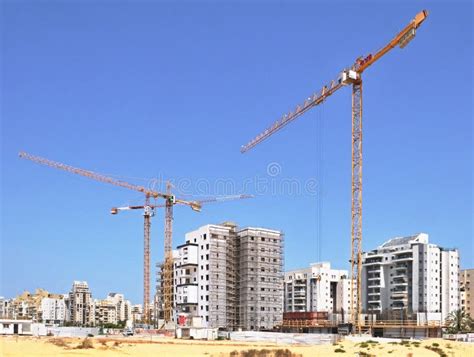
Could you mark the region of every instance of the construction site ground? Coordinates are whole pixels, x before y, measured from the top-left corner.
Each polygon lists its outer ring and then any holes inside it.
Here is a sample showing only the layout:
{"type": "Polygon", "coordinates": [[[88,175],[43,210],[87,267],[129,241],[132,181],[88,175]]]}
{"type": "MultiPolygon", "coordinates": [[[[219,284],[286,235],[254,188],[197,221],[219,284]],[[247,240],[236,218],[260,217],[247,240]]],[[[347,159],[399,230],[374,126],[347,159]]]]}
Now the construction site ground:
{"type": "Polygon", "coordinates": [[[166,337],[142,337],[138,336],[128,337],[95,337],[86,339],[82,338],[4,336],[0,338],[0,356],[149,356],[170,356],[175,357],[184,356],[231,357],[248,356],[264,357],[275,356],[288,356],[288,354],[282,354],[282,350],[288,349],[294,354],[290,356],[344,356],[365,355],[360,352],[368,353],[364,356],[388,356],[392,357],[423,356],[440,356],[442,351],[448,356],[474,356],[474,344],[470,343],[450,341],[439,339],[431,339],[400,344],[399,342],[378,340],[377,342],[370,342],[365,344],[347,339],[342,340],[334,344],[330,343],[322,345],[285,345],[263,342],[211,341],[182,340],[166,337]],[[266,349],[275,353],[254,353],[244,351],[266,349]],[[341,354],[340,349],[346,352],[341,354]]]}

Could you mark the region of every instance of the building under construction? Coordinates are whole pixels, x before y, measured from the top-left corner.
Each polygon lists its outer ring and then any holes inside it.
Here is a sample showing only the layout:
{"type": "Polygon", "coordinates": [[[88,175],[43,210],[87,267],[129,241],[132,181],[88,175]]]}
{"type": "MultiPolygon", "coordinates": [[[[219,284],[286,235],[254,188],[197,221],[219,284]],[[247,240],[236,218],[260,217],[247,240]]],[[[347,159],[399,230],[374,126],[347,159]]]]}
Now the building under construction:
{"type": "MultiPolygon", "coordinates": [[[[279,231],[261,228],[239,228],[233,223],[227,222],[220,225],[207,225],[186,234],[185,242],[174,251],[174,319],[176,323],[183,323],[193,317],[201,317],[204,326],[234,330],[240,328],[247,330],[268,330],[282,323],[283,307],[283,234],[279,231]]],[[[161,285],[159,272],[158,275],[157,288],[161,285]]],[[[159,289],[156,300],[160,301],[159,289]]]]}

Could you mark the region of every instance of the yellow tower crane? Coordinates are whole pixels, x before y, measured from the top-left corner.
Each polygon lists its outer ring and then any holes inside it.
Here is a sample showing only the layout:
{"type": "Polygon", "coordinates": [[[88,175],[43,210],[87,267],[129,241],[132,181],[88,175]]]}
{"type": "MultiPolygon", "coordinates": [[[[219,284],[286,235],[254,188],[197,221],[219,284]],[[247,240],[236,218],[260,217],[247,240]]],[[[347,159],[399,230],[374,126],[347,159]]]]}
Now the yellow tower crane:
{"type": "Polygon", "coordinates": [[[370,66],[395,47],[403,48],[413,39],[418,28],[428,16],[428,12],[424,10],[417,14],[413,20],[389,42],[381,49],[364,57],[359,57],[351,67],[342,71],[336,80],[332,81],[310,97],[302,104],[298,105],[295,110],[285,115],[241,148],[241,152],[245,153],[263,141],[310,109],[320,104],[339,89],[347,85],[352,85],[352,176],[351,249],[351,321],[356,327],[360,334],[361,324],[360,317],[361,307],[362,237],[362,73],[370,66]],[[354,301],[353,291],[357,291],[357,302],[354,301]]]}

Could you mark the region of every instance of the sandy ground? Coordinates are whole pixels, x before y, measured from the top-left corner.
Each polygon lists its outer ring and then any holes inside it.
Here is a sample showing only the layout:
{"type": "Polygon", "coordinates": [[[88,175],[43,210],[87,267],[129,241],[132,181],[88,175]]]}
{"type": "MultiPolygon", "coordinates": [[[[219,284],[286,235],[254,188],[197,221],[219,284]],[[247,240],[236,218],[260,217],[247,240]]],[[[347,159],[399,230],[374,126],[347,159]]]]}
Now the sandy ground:
{"type": "Polygon", "coordinates": [[[449,356],[474,356],[474,343],[453,342],[436,339],[421,341],[418,347],[413,344],[408,346],[386,343],[371,344],[367,347],[362,347],[357,343],[345,340],[335,345],[309,346],[286,346],[256,343],[245,343],[229,341],[200,341],[178,340],[170,338],[155,338],[154,340],[134,338],[91,338],[94,347],[89,349],[79,349],[75,348],[84,340],[77,338],[61,338],[58,343],[58,338],[43,337],[39,338],[2,336],[0,340],[0,356],[12,356],[116,356],[168,356],[173,357],[186,356],[228,357],[232,351],[239,351],[253,349],[288,349],[296,354],[300,354],[305,357],[326,356],[355,356],[361,351],[374,356],[406,357],[411,356],[441,356],[437,353],[429,350],[424,346],[432,346],[435,342],[449,356]],[[335,353],[336,348],[342,348],[346,353],[335,353]],[[59,347],[55,344],[65,344],[59,347]]]}

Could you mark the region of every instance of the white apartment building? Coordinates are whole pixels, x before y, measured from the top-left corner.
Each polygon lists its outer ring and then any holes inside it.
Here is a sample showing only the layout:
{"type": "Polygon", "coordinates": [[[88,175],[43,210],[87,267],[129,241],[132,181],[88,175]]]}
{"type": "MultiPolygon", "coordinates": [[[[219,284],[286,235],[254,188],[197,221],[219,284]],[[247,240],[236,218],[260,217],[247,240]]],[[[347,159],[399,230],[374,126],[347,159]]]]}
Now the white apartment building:
{"type": "Polygon", "coordinates": [[[350,316],[351,308],[351,295],[352,293],[355,305],[357,302],[357,294],[354,285],[354,292],[352,292],[351,281],[348,277],[348,271],[332,269],[329,262],[312,263],[308,268],[292,270],[285,273],[284,284],[284,312],[328,312],[328,316],[340,315],[339,320],[347,322],[350,316]]]}
{"type": "Polygon", "coordinates": [[[67,317],[66,312],[66,304],[64,298],[52,298],[49,297],[41,299],[41,303],[42,321],[46,323],[57,324],[61,324],[65,322],[67,317]]]}
{"type": "Polygon", "coordinates": [[[444,321],[449,313],[459,308],[459,255],[457,249],[445,249],[430,243],[428,235],[423,233],[412,236],[392,238],[374,250],[363,254],[362,291],[362,307],[365,312],[378,314],[383,318],[392,318],[396,314],[402,314],[408,317],[418,313],[425,313],[431,315],[427,319],[440,319],[444,321]]]}
{"type": "Polygon", "coordinates": [[[283,235],[278,231],[259,228],[250,228],[238,229],[234,223],[227,222],[220,225],[207,225],[186,234],[185,244],[178,246],[174,254],[175,259],[174,272],[174,294],[175,320],[180,316],[201,316],[205,326],[232,329],[240,328],[247,329],[270,329],[282,320],[282,267],[283,251],[282,247],[283,235]]]}

